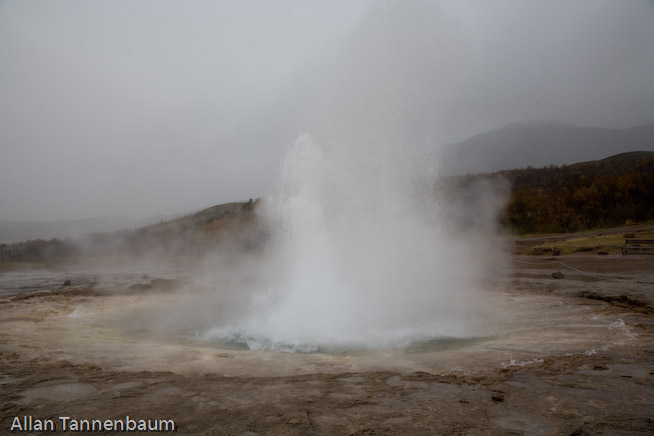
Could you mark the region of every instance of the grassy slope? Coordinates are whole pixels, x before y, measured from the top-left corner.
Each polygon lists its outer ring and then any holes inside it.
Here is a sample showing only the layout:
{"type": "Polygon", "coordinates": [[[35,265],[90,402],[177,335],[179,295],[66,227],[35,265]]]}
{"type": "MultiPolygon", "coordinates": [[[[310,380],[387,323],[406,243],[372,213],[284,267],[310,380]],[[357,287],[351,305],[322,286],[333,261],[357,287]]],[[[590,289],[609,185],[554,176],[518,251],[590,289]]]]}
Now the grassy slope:
{"type": "Polygon", "coordinates": [[[540,235],[523,235],[517,238],[516,242],[523,246],[530,246],[525,254],[550,254],[556,249],[562,254],[590,252],[607,252],[613,254],[619,254],[626,238],[632,238],[632,234],[637,239],[654,239],[654,223],[642,225],[612,228],[572,233],[540,235]]]}

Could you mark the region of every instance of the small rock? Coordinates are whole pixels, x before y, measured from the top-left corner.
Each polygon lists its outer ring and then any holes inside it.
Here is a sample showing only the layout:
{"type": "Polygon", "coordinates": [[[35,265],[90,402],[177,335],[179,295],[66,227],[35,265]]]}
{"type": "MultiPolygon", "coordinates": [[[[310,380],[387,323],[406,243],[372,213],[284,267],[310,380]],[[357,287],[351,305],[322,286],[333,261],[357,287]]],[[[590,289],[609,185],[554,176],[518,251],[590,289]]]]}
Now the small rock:
{"type": "Polygon", "coordinates": [[[143,291],[148,290],[152,288],[152,285],[148,283],[136,283],[130,286],[129,285],[129,289],[135,291],[143,291]]]}
{"type": "Polygon", "coordinates": [[[559,272],[554,272],[556,273],[552,273],[552,277],[555,279],[563,279],[564,277],[563,273],[559,272]]]}
{"type": "Polygon", "coordinates": [[[500,393],[496,393],[491,396],[492,400],[496,402],[503,402],[504,400],[504,395],[500,393]]]}
{"type": "Polygon", "coordinates": [[[226,353],[219,353],[215,354],[215,357],[220,358],[233,358],[234,356],[230,354],[226,353]]]}

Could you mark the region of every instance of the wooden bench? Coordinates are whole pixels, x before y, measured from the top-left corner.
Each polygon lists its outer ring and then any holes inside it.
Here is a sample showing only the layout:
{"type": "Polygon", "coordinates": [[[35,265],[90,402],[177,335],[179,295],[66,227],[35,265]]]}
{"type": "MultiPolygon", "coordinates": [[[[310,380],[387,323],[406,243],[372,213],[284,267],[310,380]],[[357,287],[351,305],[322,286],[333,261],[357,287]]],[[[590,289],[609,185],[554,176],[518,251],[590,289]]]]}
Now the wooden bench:
{"type": "Polygon", "coordinates": [[[654,254],[654,239],[625,239],[625,243],[622,247],[622,254],[634,253],[647,254],[654,254]]]}

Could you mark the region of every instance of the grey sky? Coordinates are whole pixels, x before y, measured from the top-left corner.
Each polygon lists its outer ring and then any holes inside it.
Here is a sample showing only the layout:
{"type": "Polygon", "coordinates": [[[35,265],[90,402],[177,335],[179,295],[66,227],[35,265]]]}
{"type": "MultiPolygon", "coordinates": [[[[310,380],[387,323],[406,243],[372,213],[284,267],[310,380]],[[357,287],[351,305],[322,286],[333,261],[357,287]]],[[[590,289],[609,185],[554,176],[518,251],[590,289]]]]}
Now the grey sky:
{"type": "Polygon", "coordinates": [[[551,118],[583,125],[622,127],[654,122],[654,3],[650,1],[462,1],[440,2],[417,1],[418,6],[405,7],[406,2],[358,0],[313,2],[300,0],[264,1],[22,1],[0,1],[0,219],[35,220],[73,219],[95,216],[142,216],[188,211],[219,203],[266,195],[275,185],[285,147],[304,131],[329,137],[325,130],[344,127],[348,120],[316,123],[316,119],[346,116],[354,123],[347,131],[356,130],[360,118],[350,115],[392,105],[393,98],[407,101],[396,110],[410,113],[408,126],[417,138],[433,138],[434,144],[460,139],[520,119],[551,118]],[[397,89],[386,93],[377,100],[376,91],[397,89]]]}

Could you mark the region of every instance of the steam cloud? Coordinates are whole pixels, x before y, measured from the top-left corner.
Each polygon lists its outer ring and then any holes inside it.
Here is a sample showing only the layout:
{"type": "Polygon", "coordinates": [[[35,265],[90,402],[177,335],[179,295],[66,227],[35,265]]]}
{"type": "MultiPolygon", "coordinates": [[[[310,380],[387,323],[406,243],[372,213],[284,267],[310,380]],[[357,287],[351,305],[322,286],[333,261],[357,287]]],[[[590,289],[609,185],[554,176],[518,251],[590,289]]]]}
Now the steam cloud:
{"type": "Polygon", "coordinates": [[[434,157],[424,153],[436,132],[424,126],[436,125],[440,98],[449,76],[456,71],[454,32],[429,2],[413,2],[410,7],[398,2],[384,2],[372,10],[341,55],[318,74],[303,120],[308,128],[289,148],[283,164],[281,183],[277,194],[263,201],[261,217],[273,230],[273,237],[257,268],[257,285],[246,291],[248,297],[240,300],[239,316],[230,316],[229,322],[217,315],[213,326],[205,331],[203,338],[247,344],[248,348],[305,351],[344,347],[392,347],[442,337],[467,337],[484,335],[491,310],[484,295],[491,267],[496,267],[502,256],[487,256],[496,230],[493,224],[502,201],[500,191],[486,186],[486,195],[460,205],[449,204],[434,188],[439,169],[424,162],[434,157]],[[458,230],[453,221],[474,213],[473,226],[458,230]]]}

